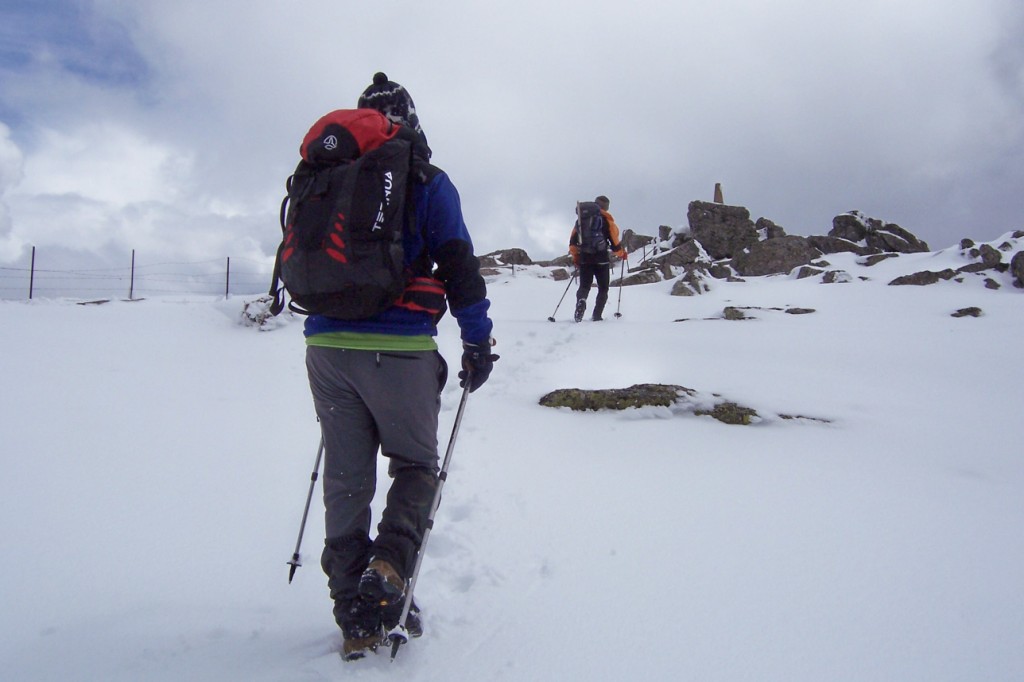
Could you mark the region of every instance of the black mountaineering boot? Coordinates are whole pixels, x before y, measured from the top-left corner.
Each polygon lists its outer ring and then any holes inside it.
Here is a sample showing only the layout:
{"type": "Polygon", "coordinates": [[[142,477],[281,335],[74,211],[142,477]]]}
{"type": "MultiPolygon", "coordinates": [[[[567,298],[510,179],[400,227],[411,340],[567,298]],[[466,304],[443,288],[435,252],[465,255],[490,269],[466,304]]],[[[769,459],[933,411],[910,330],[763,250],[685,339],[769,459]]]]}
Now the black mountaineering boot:
{"type": "Polygon", "coordinates": [[[363,600],[358,591],[360,579],[368,563],[371,544],[369,537],[364,533],[356,533],[342,537],[327,539],[321,559],[321,565],[328,577],[328,584],[334,605],[333,613],[343,635],[342,658],[347,661],[359,659],[377,648],[383,638],[380,605],[363,600]]]}
{"type": "Polygon", "coordinates": [[[575,308],[574,317],[575,322],[581,322],[583,318],[586,308],[586,299],[578,299],[577,303],[575,308]]]}

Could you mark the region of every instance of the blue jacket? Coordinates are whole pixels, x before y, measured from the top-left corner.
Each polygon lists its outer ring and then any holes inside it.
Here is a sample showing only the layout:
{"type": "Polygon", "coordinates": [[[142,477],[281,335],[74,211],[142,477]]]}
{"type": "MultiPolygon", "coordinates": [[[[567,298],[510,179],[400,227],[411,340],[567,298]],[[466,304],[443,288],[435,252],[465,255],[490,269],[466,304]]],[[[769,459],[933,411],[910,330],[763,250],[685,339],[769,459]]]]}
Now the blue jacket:
{"type": "MultiPolygon", "coordinates": [[[[430,260],[437,266],[433,276],[443,283],[449,308],[459,325],[462,340],[467,343],[483,343],[491,336],[492,326],[488,313],[490,303],[486,296],[486,285],[479,271],[479,262],[473,251],[471,239],[463,218],[459,194],[447,174],[432,165],[425,183],[415,182],[413,187],[417,228],[405,230],[403,240],[405,265],[411,269],[422,252],[425,232],[430,260]]],[[[309,316],[305,323],[305,336],[331,332],[357,332],[408,336],[437,334],[436,325],[429,313],[394,306],[370,318],[358,320],[341,320],[320,315],[309,316]]]]}

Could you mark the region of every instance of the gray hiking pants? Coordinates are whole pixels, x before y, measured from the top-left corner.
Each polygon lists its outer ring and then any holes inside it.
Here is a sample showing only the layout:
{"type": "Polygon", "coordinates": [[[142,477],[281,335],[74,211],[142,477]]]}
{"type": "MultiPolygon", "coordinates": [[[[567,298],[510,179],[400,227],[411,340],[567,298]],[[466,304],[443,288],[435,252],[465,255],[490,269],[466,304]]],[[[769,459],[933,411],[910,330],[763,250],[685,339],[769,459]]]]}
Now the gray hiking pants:
{"type": "Polygon", "coordinates": [[[448,367],[437,351],[381,352],[307,346],[306,365],[315,408],[325,442],[323,481],[327,546],[322,561],[327,576],[339,579],[337,587],[346,593],[352,588],[349,578],[357,578],[370,554],[387,560],[407,578],[426,524],[437,483],[438,462],[437,433],[440,398],[448,367]],[[371,503],[376,490],[377,450],[390,459],[388,470],[392,481],[376,538],[370,542],[371,503]]]}

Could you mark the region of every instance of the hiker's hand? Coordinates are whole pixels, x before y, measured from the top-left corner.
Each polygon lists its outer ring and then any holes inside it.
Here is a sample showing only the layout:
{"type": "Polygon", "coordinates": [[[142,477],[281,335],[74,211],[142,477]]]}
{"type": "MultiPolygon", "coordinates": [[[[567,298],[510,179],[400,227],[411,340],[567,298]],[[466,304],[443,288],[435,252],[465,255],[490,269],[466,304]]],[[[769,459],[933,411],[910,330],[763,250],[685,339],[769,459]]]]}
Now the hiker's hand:
{"type": "Polygon", "coordinates": [[[471,394],[486,382],[493,367],[493,363],[498,360],[499,356],[491,352],[491,347],[495,344],[494,340],[489,338],[484,342],[479,344],[463,343],[462,369],[459,373],[460,387],[465,388],[468,380],[471,394]]]}

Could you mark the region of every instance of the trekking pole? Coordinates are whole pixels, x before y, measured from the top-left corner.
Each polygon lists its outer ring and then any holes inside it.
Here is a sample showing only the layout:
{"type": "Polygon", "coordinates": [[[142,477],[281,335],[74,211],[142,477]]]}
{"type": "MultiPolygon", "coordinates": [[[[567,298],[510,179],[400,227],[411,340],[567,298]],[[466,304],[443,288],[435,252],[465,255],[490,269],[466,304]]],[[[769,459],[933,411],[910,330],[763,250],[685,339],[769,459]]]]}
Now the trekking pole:
{"type": "MultiPolygon", "coordinates": [[[[577,217],[575,233],[575,239],[578,247],[582,245],[582,225],[580,217],[580,206],[581,202],[576,201],[576,213],[577,217]]],[[[552,322],[556,322],[555,315],[557,311],[573,283],[576,279],[578,271],[578,265],[570,281],[551,316],[547,319],[552,322]]]]}
{"type": "Polygon", "coordinates": [[[393,662],[400,646],[408,640],[408,635],[405,628],[405,623],[412,604],[413,594],[427,543],[433,524],[435,514],[440,503],[442,489],[447,478],[447,472],[469,394],[472,383],[472,369],[466,377],[465,385],[457,411],[453,427],[441,469],[438,476],[438,486],[434,495],[431,509],[425,527],[424,533],[417,554],[413,571],[405,597],[402,612],[397,625],[387,635],[387,640],[392,644],[391,659],[393,662]]]}
{"type": "Polygon", "coordinates": [[[620,271],[620,277],[617,308],[615,315],[616,318],[621,318],[622,316],[620,311],[621,305],[621,296],[622,292],[624,275],[626,263],[628,259],[628,253],[622,262],[622,267],[620,271]]]}
{"type": "Polygon", "coordinates": [[[553,313],[549,316],[548,320],[555,323],[555,315],[557,311],[573,283],[576,279],[575,271],[569,282],[553,313]]]}
{"type": "Polygon", "coordinates": [[[300,557],[300,549],[306,524],[312,496],[315,484],[317,480],[322,456],[324,451],[324,440],[322,436],[321,438],[311,478],[309,489],[300,527],[297,541],[291,561],[287,562],[290,566],[288,581],[290,584],[297,568],[301,566],[300,557]]]}

